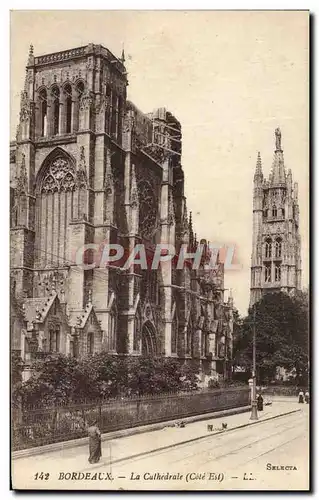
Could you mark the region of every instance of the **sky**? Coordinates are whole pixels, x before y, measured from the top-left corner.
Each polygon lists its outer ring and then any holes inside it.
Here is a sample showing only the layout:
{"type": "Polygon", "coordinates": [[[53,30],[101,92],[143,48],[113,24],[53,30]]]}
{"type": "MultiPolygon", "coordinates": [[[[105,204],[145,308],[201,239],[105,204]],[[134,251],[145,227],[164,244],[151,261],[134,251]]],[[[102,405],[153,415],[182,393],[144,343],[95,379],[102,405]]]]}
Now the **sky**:
{"type": "Polygon", "coordinates": [[[11,138],[14,139],[18,121],[20,94],[24,83],[25,69],[30,43],[34,44],[34,55],[40,55],[93,43],[104,45],[119,57],[124,45],[129,84],[128,97],[142,112],[149,112],[158,107],[165,107],[178,118],[182,125],[183,143],[182,162],[185,174],[185,190],[188,208],[193,214],[193,224],[198,237],[224,245],[235,245],[241,269],[225,271],[226,295],[231,288],[235,304],[241,314],[245,314],[249,305],[250,265],[252,237],[252,199],[253,177],[258,150],[261,154],[264,174],[269,177],[275,144],[274,131],[277,126],[281,128],[286,168],[292,168],[293,180],[299,183],[300,227],[302,246],[302,287],[309,286],[309,137],[308,12],[298,11],[14,11],[11,16],[11,138]]]}

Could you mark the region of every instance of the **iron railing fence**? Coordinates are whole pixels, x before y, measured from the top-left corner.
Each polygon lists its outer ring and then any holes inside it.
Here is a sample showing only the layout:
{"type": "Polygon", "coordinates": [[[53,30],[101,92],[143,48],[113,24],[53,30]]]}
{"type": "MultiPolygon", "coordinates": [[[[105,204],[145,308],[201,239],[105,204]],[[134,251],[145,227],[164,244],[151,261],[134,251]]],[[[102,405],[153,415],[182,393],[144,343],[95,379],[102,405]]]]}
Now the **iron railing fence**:
{"type": "Polygon", "coordinates": [[[12,440],[13,449],[17,450],[79,438],[87,435],[86,428],[92,421],[97,420],[102,433],[176,419],[181,419],[185,417],[249,405],[249,388],[237,388],[214,389],[189,393],[172,393],[157,395],[150,395],[139,397],[130,397],[84,402],[73,402],[69,404],[59,404],[47,406],[40,404],[23,408],[18,412],[16,408],[13,413],[12,440]]]}

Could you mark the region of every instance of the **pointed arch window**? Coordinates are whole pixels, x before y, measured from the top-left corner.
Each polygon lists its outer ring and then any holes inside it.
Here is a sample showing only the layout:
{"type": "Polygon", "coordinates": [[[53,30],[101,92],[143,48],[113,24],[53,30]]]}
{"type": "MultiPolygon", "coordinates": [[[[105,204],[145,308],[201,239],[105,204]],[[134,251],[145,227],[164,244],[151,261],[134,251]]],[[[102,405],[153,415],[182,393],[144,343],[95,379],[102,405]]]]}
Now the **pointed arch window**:
{"type": "Polygon", "coordinates": [[[281,266],[280,264],[276,264],[275,267],[275,280],[276,282],[280,282],[281,280],[281,266]]]}
{"type": "Polygon", "coordinates": [[[111,129],[110,134],[113,138],[117,139],[118,127],[118,107],[119,103],[118,96],[114,93],[116,92],[112,91],[111,112],[111,129]]]}
{"type": "Polygon", "coordinates": [[[40,93],[39,95],[40,121],[40,133],[41,137],[45,137],[47,134],[47,92],[44,88],[40,93]]]}
{"type": "Polygon", "coordinates": [[[108,84],[106,87],[106,99],[105,118],[105,130],[107,134],[110,134],[111,123],[112,105],[112,92],[111,88],[108,84]]]}
{"type": "Polygon", "coordinates": [[[94,354],[94,333],[92,332],[88,332],[87,337],[87,354],[90,355],[94,354]]]}
{"type": "Polygon", "coordinates": [[[271,281],[271,264],[266,264],[265,267],[264,271],[265,273],[265,283],[270,283],[271,281]]]}
{"type": "Polygon", "coordinates": [[[281,238],[277,238],[275,244],[275,256],[276,258],[280,258],[282,255],[282,240],[281,238]]]}
{"type": "Polygon", "coordinates": [[[52,352],[59,352],[60,350],[60,327],[58,326],[49,330],[49,351],[52,352]]]}
{"type": "Polygon", "coordinates": [[[271,258],[272,254],[272,242],[271,238],[267,238],[265,241],[265,257],[267,258],[271,258]]]}
{"type": "Polygon", "coordinates": [[[84,92],[84,84],[81,80],[80,82],[78,82],[75,88],[75,101],[73,104],[73,131],[75,132],[79,130],[79,121],[80,103],[82,96],[84,92]]]}
{"type": "Polygon", "coordinates": [[[53,100],[52,104],[53,108],[53,135],[58,135],[59,133],[60,110],[60,91],[57,86],[52,89],[52,94],[53,100]]]}
{"type": "Polygon", "coordinates": [[[53,267],[66,261],[67,260],[68,246],[67,237],[69,224],[78,213],[77,179],[74,164],[74,160],[58,148],[47,157],[44,164],[40,169],[36,181],[36,255],[37,265],[53,267]]]}
{"type": "Polygon", "coordinates": [[[66,121],[65,126],[65,130],[66,134],[71,133],[72,111],[72,90],[71,85],[67,84],[64,88],[65,98],[65,119],[66,121]]]}

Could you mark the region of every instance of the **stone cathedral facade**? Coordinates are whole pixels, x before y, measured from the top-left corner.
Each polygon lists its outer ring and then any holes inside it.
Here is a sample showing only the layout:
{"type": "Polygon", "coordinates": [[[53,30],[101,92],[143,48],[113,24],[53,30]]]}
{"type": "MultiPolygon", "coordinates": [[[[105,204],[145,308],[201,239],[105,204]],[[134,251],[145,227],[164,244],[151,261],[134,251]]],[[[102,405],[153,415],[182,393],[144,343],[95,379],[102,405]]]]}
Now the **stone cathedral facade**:
{"type": "Polygon", "coordinates": [[[75,252],[84,245],[116,243],[122,245],[128,254],[137,244],[144,244],[150,255],[158,243],[172,243],[177,251],[182,243],[187,243],[189,251],[195,251],[198,245],[193,229],[191,217],[187,212],[181,156],[182,133],[179,121],[163,107],[145,115],[127,98],[127,78],[124,55],[119,59],[103,46],[90,44],[82,47],[36,57],[30,47],[16,140],[10,147],[11,202],[11,346],[27,362],[50,353],[60,352],[72,356],[81,357],[104,350],[115,355],[175,357],[186,363],[195,363],[203,377],[228,376],[232,351],[232,298],[224,303],[224,271],[222,262],[208,270],[204,260],[209,257],[206,244],[200,268],[196,271],[187,266],[177,270],[174,262],[159,269],[141,269],[137,264],[126,270],[116,264],[84,270],[75,264],[75,252]]]}
{"type": "Polygon", "coordinates": [[[256,168],[254,176],[253,205],[253,238],[251,264],[251,283],[250,306],[259,301],[264,293],[280,291],[292,294],[301,287],[301,244],[299,230],[298,184],[293,182],[291,169],[286,172],[281,141],[281,132],[278,127],[275,131],[275,148],[272,168],[268,181],[263,174],[260,153],[258,153],[256,168]]]}

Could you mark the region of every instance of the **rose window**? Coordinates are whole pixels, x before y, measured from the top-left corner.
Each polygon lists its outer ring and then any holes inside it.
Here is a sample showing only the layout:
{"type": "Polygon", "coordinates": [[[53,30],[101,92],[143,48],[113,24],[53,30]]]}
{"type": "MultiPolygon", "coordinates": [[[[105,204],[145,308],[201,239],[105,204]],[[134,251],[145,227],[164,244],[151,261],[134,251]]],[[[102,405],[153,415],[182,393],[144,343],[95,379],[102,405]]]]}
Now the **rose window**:
{"type": "Polygon", "coordinates": [[[72,191],[75,187],[75,174],[73,168],[67,160],[63,158],[58,158],[53,161],[48,170],[47,174],[43,180],[41,188],[41,192],[51,192],[64,190],[65,191],[72,191]]]}

